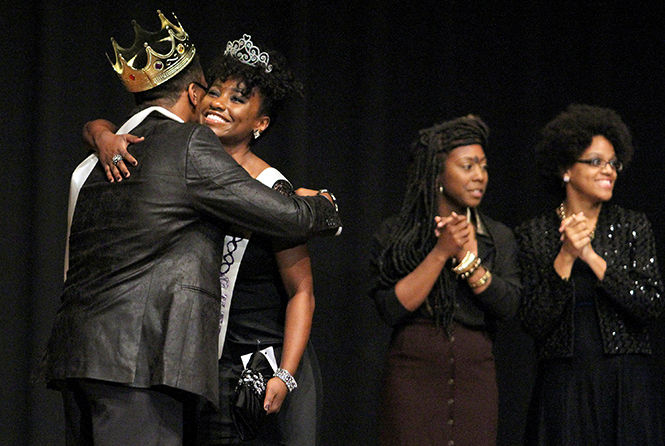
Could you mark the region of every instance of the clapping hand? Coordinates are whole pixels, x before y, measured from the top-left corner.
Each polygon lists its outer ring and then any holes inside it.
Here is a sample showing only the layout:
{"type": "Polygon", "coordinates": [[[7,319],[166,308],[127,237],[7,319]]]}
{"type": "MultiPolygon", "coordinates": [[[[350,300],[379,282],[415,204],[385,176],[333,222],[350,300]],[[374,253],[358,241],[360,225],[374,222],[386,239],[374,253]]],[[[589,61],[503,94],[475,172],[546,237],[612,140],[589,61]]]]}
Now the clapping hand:
{"type": "Polygon", "coordinates": [[[563,243],[562,249],[575,258],[584,258],[590,249],[592,252],[591,244],[592,236],[594,229],[583,212],[581,212],[567,217],[561,221],[559,231],[561,234],[560,239],[563,243]]]}
{"type": "Polygon", "coordinates": [[[477,244],[474,227],[465,217],[454,212],[446,217],[435,216],[436,227],[435,228],[435,235],[437,239],[436,249],[440,249],[447,257],[456,257],[460,260],[465,254],[467,250],[477,255],[477,244]]]}

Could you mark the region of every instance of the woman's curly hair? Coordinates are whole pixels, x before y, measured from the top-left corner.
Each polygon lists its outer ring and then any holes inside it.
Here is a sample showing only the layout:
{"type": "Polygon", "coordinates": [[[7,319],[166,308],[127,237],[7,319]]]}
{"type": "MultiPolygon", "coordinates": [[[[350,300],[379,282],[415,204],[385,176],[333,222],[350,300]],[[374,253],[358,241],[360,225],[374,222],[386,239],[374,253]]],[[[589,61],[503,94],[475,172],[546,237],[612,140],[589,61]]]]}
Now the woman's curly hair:
{"type": "Polygon", "coordinates": [[[541,132],[541,139],[536,146],[536,154],[539,170],[545,179],[545,187],[554,194],[561,194],[565,193],[562,187],[562,174],[578,160],[584,151],[591,145],[593,137],[600,135],[605,137],[613,146],[617,157],[625,166],[629,164],[634,150],[630,131],[619,115],[613,110],[596,106],[577,104],[571,104],[545,126],[541,132]]]}
{"type": "Polygon", "coordinates": [[[260,63],[254,66],[243,63],[232,56],[222,54],[215,58],[205,71],[206,77],[211,83],[217,80],[224,81],[231,79],[235,79],[243,83],[245,87],[244,94],[249,94],[253,88],[257,88],[262,96],[262,104],[259,112],[270,117],[273,122],[287,98],[297,95],[303,96],[303,85],[296,79],[291,70],[287,67],[286,60],[281,54],[275,51],[267,51],[269,55],[272,69],[268,74],[260,63]]]}

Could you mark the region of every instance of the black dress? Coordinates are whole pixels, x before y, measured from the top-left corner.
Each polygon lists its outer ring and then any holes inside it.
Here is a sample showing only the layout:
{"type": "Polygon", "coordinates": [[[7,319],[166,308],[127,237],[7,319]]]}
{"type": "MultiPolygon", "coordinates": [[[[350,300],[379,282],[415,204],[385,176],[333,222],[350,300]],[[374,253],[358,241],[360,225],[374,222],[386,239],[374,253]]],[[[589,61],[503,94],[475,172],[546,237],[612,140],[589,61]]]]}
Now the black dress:
{"type": "MultiPolygon", "coordinates": [[[[619,333],[620,329],[602,330],[618,314],[616,303],[614,314],[605,310],[610,297],[587,264],[578,259],[574,264],[569,282],[563,281],[552,273],[552,264],[561,243],[547,243],[557,232],[543,231],[542,223],[556,225],[558,220],[550,215],[520,227],[525,287],[537,282],[544,283],[550,282],[550,311],[555,313],[560,307],[559,321],[570,321],[570,330],[566,337],[554,335],[563,323],[549,325],[540,320],[531,292],[525,288],[525,299],[521,313],[527,329],[536,334],[536,345],[540,358],[537,376],[527,423],[526,445],[586,445],[593,446],[664,445],[661,380],[657,378],[656,367],[650,354],[626,332],[621,342],[612,342],[611,338],[619,333]],[[567,302],[561,307],[556,306],[560,298],[567,302]],[[538,262],[528,254],[537,252],[538,262]]],[[[638,234],[648,239],[652,235],[629,222],[635,216],[630,216],[622,222],[609,222],[607,217],[619,211],[615,208],[603,212],[599,218],[594,249],[607,260],[614,254],[610,241],[628,250],[637,245],[624,235],[638,234]],[[617,231],[617,227],[625,226],[625,231],[617,231]]],[[[642,277],[643,282],[634,286],[645,288],[653,285],[647,280],[648,274],[636,274],[634,278],[642,277]]],[[[611,281],[616,263],[609,259],[606,277],[611,281]]],[[[620,327],[636,323],[626,314],[622,314],[629,322],[620,322],[620,327]]],[[[641,253],[635,251],[633,255],[650,257],[648,249],[641,253]]],[[[625,265],[638,269],[640,262],[636,260],[625,265]]],[[[657,287],[653,299],[661,300],[657,287]]],[[[660,286],[657,277],[654,285],[660,286]]],[[[543,301],[549,298],[543,293],[543,301]]]]}
{"type": "Polygon", "coordinates": [[[259,345],[261,349],[272,346],[279,365],[283,344],[286,307],[289,299],[281,278],[274,252],[287,246],[276,247],[274,241],[254,233],[250,238],[241,261],[233,292],[222,356],[219,362],[220,402],[220,411],[204,413],[201,429],[205,445],[238,444],[265,445],[286,445],[303,446],[316,445],[321,401],[321,378],[317,359],[312,345],[309,341],[300,362],[298,370],[294,376],[298,386],[294,391],[288,394],[278,414],[268,416],[268,421],[256,439],[242,442],[231,418],[231,407],[234,397],[234,390],[243,368],[241,356],[256,351],[259,345]]]}

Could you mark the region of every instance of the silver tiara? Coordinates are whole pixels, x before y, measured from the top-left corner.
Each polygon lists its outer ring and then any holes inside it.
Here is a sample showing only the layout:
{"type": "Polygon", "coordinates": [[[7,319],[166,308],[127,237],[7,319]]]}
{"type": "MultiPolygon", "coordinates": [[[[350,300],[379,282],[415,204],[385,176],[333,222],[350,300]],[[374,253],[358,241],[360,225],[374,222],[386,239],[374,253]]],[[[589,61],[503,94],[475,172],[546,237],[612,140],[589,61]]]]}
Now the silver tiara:
{"type": "Polygon", "coordinates": [[[250,35],[244,34],[241,39],[227,42],[227,43],[224,55],[230,55],[241,62],[251,66],[262,65],[265,69],[265,73],[270,73],[273,67],[269,62],[269,56],[267,52],[261,52],[259,48],[253,45],[250,35]]]}

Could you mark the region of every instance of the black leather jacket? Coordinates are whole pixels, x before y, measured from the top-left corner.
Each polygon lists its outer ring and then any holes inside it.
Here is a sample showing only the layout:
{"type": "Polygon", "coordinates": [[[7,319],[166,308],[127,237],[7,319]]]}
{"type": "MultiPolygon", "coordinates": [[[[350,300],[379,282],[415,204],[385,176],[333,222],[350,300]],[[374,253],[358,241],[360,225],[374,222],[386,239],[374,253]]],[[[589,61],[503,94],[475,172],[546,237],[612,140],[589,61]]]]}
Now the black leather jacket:
{"type": "Polygon", "coordinates": [[[165,385],[204,396],[217,405],[218,399],[217,348],[220,305],[219,271],[224,237],[229,223],[275,237],[301,240],[318,233],[334,233],[341,223],[333,206],[323,197],[286,197],[254,180],[224,150],[211,129],[195,124],[181,124],[154,112],[131,133],[146,139],[132,146],[132,153],[139,161],[131,176],[119,183],[109,183],[98,164],[80,190],[71,228],[69,271],[47,352],[46,378],[54,384],[66,378],[89,378],[140,386],[165,385]]]}
{"type": "MultiPolygon", "coordinates": [[[[604,279],[596,284],[600,291],[595,302],[603,345],[605,354],[652,353],[648,333],[648,325],[662,313],[665,303],[662,284],[656,258],[655,242],[650,223],[644,214],[624,209],[614,205],[605,204],[601,209],[592,245],[594,249],[607,263],[604,279]]],[[[539,359],[571,357],[573,355],[575,290],[573,281],[564,281],[555,272],[553,264],[561,246],[558,229],[560,222],[554,210],[546,214],[524,223],[516,231],[520,248],[520,262],[522,270],[523,297],[519,313],[525,330],[534,337],[539,359]]]]}

